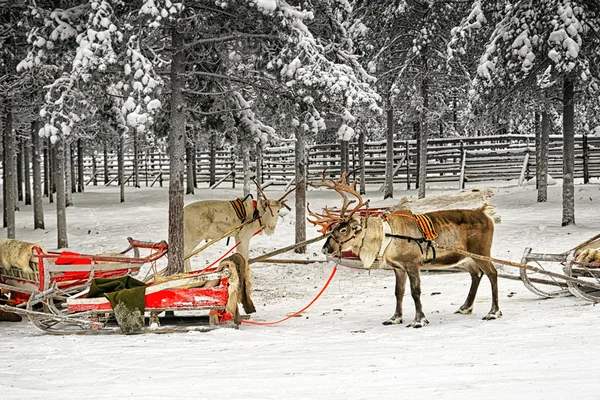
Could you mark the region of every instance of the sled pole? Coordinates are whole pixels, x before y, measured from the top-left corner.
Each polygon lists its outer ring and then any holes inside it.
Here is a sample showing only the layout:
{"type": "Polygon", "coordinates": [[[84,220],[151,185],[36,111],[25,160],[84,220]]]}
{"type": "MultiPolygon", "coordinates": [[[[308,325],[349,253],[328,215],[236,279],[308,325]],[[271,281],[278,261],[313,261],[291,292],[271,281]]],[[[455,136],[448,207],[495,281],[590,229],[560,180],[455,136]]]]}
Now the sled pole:
{"type": "Polygon", "coordinates": [[[468,252],[451,246],[447,246],[436,243],[435,246],[439,248],[473,258],[492,262],[528,270],[547,275],[552,277],[561,279],[581,285],[598,289],[600,289],[600,284],[592,282],[583,281],[579,279],[566,275],[556,273],[539,268],[530,265],[484,256],[468,252]]]}
{"type": "Polygon", "coordinates": [[[251,222],[255,222],[252,220],[247,222],[246,222],[228,231],[219,237],[210,241],[203,246],[196,250],[186,255],[185,254],[184,260],[186,260],[199,253],[208,247],[226,237],[229,237],[230,234],[237,230],[242,228],[245,225],[251,222]]]}
{"type": "Polygon", "coordinates": [[[272,257],[276,255],[281,254],[294,249],[298,247],[314,243],[323,239],[329,236],[329,233],[321,236],[317,237],[295,244],[286,247],[263,255],[255,258],[249,259],[248,262],[250,264],[263,261],[272,257]]]}

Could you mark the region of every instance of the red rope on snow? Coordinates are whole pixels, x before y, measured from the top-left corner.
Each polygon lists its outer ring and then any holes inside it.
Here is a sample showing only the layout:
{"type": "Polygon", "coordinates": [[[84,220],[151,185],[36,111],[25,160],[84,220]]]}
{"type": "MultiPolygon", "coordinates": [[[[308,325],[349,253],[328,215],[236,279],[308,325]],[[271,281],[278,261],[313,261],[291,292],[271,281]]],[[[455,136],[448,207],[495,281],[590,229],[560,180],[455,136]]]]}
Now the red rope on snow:
{"type": "Polygon", "coordinates": [[[256,321],[242,320],[241,322],[245,324],[256,325],[272,325],[280,323],[298,315],[306,310],[321,296],[328,286],[332,280],[337,270],[337,264],[333,269],[331,274],[329,278],[322,289],[310,303],[306,306],[300,310],[278,321],[266,322],[256,321]]]}

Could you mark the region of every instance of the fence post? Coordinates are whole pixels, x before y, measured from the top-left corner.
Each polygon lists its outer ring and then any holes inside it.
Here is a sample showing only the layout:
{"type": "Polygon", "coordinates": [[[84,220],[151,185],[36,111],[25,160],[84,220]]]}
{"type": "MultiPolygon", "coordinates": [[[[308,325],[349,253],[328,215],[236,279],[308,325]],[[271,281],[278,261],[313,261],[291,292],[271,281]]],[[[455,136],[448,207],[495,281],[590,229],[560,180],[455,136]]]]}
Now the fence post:
{"type": "Polygon", "coordinates": [[[589,154],[588,141],[587,132],[584,132],[582,139],[583,141],[583,176],[584,184],[588,184],[589,182],[589,154]]]}

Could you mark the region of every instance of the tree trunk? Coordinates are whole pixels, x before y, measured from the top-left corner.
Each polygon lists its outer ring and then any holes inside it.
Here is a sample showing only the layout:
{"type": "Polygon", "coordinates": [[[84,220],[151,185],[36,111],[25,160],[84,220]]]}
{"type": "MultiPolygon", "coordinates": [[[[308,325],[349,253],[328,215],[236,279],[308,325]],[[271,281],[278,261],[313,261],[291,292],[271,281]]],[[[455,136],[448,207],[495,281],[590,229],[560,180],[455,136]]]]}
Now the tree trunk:
{"type": "Polygon", "coordinates": [[[194,194],[194,180],[193,167],[194,169],[193,160],[193,144],[189,136],[186,141],[186,147],[185,151],[186,155],[186,194],[194,194]]]}
{"type": "Polygon", "coordinates": [[[216,133],[212,132],[210,136],[209,143],[209,186],[211,187],[215,184],[216,180],[216,133]]]}
{"type": "Polygon", "coordinates": [[[47,138],[48,154],[48,161],[49,175],[48,173],[49,181],[49,202],[50,204],[54,203],[54,195],[56,191],[56,186],[55,182],[56,178],[55,172],[56,164],[54,143],[53,145],[50,139],[51,138],[47,138]]]}
{"type": "Polygon", "coordinates": [[[17,204],[17,192],[15,184],[15,176],[16,172],[15,167],[16,144],[15,135],[13,131],[13,117],[12,100],[5,98],[4,105],[5,114],[4,119],[4,164],[3,168],[6,170],[5,177],[3,184],[5,192],[5,210],[7,234],[7,238],[11,239],[15,239],[16,235],[16,221],[15,208],[17,204]]]}
{"type": "Polygon", "coordinates": [[[44,196],[50,197],[51,193],[50,194],[51,183],[50,160],[51,156],[50,147],[50,143],[47,139],[45,142],[40,142],[40,146],[43,146],[43,154],[44,184],[44,196]],[[45,147],[43,144],[45,143],[45,147]]]}
{"type": "Polygon", "coordinates": [[[387,114],[386,151],[386,165],[383,192],[384,199],[393,198],[393,193],[394,189],[393,182],[394,158],[394,111],[391,98],[391,93],[388,92],[386,116],[387,114]]]}
{"type": "Polygon", "coordinates": [[[365,130],[361,128],[358,141],[359,151],[359,169],[360,167],[359,174],[360,179],[359,188],[359,194],[363,195],[366,194],[365,171],[365,130]]]}
{"type": "Polygon", "coordinates": [[[74,182],[73,183],[72,165],[72,158],[71,145],[65,139],[64,148],[64,156],[65,178],[65,206],[68,207],[73,205],[72,191],[74,182]]]}
{"type": "Polygon", "coordinates": [[[78,156],[77,161],[77,191],[80,193],[84,192],[85,188],[84,167],[84,156],[83,143],[83,139],[79,138],[77,141],[77,152],[78,156]]]}
{"type": "Polygon", "coordinates": [[[103,157],[104,177],[104,184],[106,185],[110,181],[109,177],[109,173],[108,152],[108,146],[106,141],[104,141],[103,152],[103,157]]]}
{"type": "Polygon", "coordinates": [[[243,179],[243,195],[244,197],[251,193],[251,181],[250,158],[250,142],[246,140],[242,140],[240,144],[242,148],[242,157],[243,179]]]}
{"type": "Polygon", "coordinates": [[[31,186],[31,178],[30,169],[31,161],[30,152],[31,154],[30,147],[30,141],[23,139],[23,152],[24,174],[24,197],[25,205],[32,205],[31,186]]]}
{"type": "Polygon", "coordinates": [[[537,164],[539,165],[538,195],[537,200],[539,202],[547,202],[547,188],[548,166],[549,145],[550,125],[550,115],[548,111],[544,110],[541,114],[541,127],[538,156],[539,155],[537,164]]]}
{"type": "Polygon", "coordinates": [[[97,178],[97,163],[96,152],[94,149],[92,152],[92,184],[96,187],[98,183],[97,178]]]}
{"type": "Polygon", "coordinates": [[[541,137],[541,127],[540,123],[541,115],[537,110],[534,114],[534,124],[535,142],[535,146],[536,152],[535,150],[536,170],[536,189],[539,189],[540,177],[540,153],[541,143],[540,145],[541,137]]]}
{"type": "Polygon", "coordinates": [[[16,150],[17,154],[16,159],[16,176],[17,198],[18,201],[23,201],[24,199],[23,182],[24,184],[24,166],[23,153],[24,147],[23,142],[20,138],[16,138],[16,150]]]}
{"type": "Polygon", "coordinates": [[[136,188],[140,188],[139,167],[139,144],[137,130],[134,130],[133,135],[133,186],[136,188]]]}
{"type": "Polygon", "coordinates": [[[423,76],[421,84],[421,93],[423,104],[422,103],[423,108],[420,114],[420,122],[421,126],[420,131],[420,138],[418,152],[419,163],[418,178],[418,198],[420,199],[425,198],[426,194],[427,161],[427,149],[429,133],[428,124],[428,87],[426,62],[424,59],[423,64],[423,68],[422,72],[423,76]]]}
{"type": "Polygon", "coordinates": [[[41,146],[39,134],[39,121],[37,118],[32,121],[31,126],[32,150],[33,194],[34,229],[45,229],[44,218],[44,213],[42,199],[41,165],[41,153],[40,148],[41,146]]]}
{"type": "Polygon", "coordinates": [[[170,170],[169,197],[169,255],[167,271],[167,275],[184,272],[183,225],[183,217],[184,195],[183,184],[186,131],[185,106],[183,94],[185,63],[185,54],[183,50],[183,38],[175,26],[172,30],[172,45],[174,53],[171,66],[171,131],[169,135],[170,170]]]}
{"type": "Polygon", "coordinates": [[[263,147],[262,142],[259,141],[256,145],[256,181],[260,184],[262,185],[263,181],[263,147]]]}
{"type": "Polygon", "coordinates": [[[56,190],[57,231],[57,248],[64,248],[68,247],[66,211],[66,193],[64,163],[65,138],[60,137],[54,146],[54,152],[56,161],[54,165],[56,190]]]}
{"type": "MultiPolygon", "coordinates": [[[[72,143],[67,144],[69,151],[69,157],[68,161],[70,170],[70,193],[77,193],[77,185],[76,162],[76,158],[75,156],[76,146],[75,142],[70,142],[72,143]]],[[[71,196],[71,203],[72,201],[72,194],[71,196]]]]}
{"type": "Polygon", "coordinates": [[[574,107],[573,82],[570,77],[565,77],[563,84],[563,200],[562,226],[575,225],[575,213],[574,184],[574,107]]]}
{"type": "MultiPolygon", "coordinates": [[[[349,170],[349,165],[348,160],[349,162],[348,152],[349,144],[347,140],[346,140],[341,139],[340,142],[340,175],[344,172],[348,172],[349,170]]],[[[348,181],[352,178],[348,177],[348,181]]]]}
{"type": "Polygon", "coordinates": [[[192,176],[193,186],[194,188],[198,188],[198,179],[197,175],[198,169],[197,159],[198,145],[198,139],[199,135],[196,131],[193,136],[192,151],[192,176]]]}
{"type": "Polygon", "coordinates": [[[124,147],[125,141],[124,136],[124,132],[119,134],[118,146],[117,150],[118,168],[118,181],[120,189],[120,201],[121,203],[125,202],[125,183],[124,160],[124,147]]]}
{"type": "MultiPolygon", "coordinates": [[[[295,154],[295,165],[296,169],[295,174],[296,189],[295,194],[295,219],[296,223],[295,238],[295,243],[299,243],[306,240],[306,140],[305,133],[301,128],[297,128],[296,131],[295,154]]],[[[306,253],[306,246],[300,246],[293,250],[297,253],[306,253]]]]}

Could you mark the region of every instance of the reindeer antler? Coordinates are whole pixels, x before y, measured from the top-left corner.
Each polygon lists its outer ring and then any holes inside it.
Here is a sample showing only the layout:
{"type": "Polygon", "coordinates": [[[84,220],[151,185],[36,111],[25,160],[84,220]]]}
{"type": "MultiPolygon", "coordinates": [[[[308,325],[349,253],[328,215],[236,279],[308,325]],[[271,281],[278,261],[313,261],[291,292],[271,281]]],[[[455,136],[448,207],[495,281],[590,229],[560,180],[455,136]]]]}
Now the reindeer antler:
{"type": "Polygon", "coordinates": [[[326,206],[324,210],[326,214],[320,214],[313,212],[310,208],[309,203],[307,203],[307,210],[311,216],[315,218],[315,220],[311,220],[310,218],[307,218],[307,221],[314,225],[318,225],[321,226],[320,233],[325,234],[327,233],[331,225],[341,222],[345,219],[344,218],[333,214],[330,212],[326,206]]]}
{"type": "Polygon", "coordinates": [[[278,201],[284,201],[285,198],[290,194],[298,188],[296,186],[286,192],[278,201]]]}
{"type": "MultiPolygon", "coordinates": [[[[339,214],[340,220],[347,220],[357,211],[366,204],[363,200],[361,195],[356,190],[357,181],[355,181],[349,186],[347,182],[347,172],[343,172],[339,180],[335,181],[331,179],[325,179],[325,169],[323,172],[323,178],[320,182],[310,183],[311,186],[316,187],[326,187],[334,190],[342,196],[343,204],[339,214]],[[356,202],[356,200],[349,200],[345,193],[349,193],[357,198],[358,203],[350,213],[350,214],[346,216],[344,215],[350,205],[356,202]]],[[[327,215],[332,216],[331,212],[325,208],[327,215]]],[[[312,216],[319,216],[316,214],[312,216]]]]}
{"type": "Polygon", "coordinates": [[[263,198],[263,199],[267,200],[267,197],[263,190],[261,186],[256,179],[252,178],[254,179],[252,179],[255,184],[256,185],[259,192],[263,198]]]}

